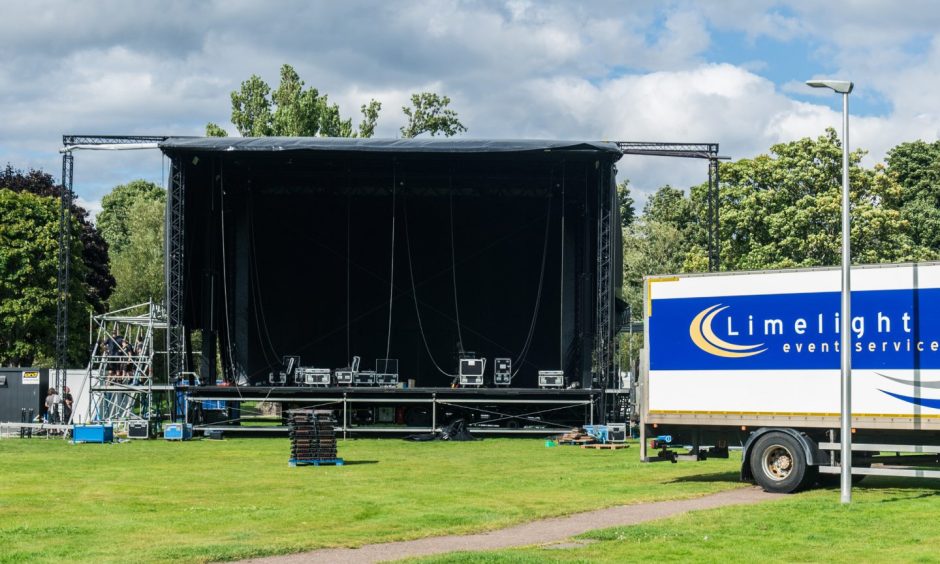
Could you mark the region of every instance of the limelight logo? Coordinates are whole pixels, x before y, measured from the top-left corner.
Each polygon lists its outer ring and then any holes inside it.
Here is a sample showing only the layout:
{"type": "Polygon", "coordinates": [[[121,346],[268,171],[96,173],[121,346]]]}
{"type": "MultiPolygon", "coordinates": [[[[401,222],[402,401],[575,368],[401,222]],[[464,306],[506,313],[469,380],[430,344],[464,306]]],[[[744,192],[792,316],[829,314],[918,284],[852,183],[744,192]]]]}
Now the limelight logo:
{"type": "Polygon", "coordinates": [[[712,328],[712,322],[717,315],[729,307],[717,304],[698,313],[691,322],[689,330],[690,336],[695,345],[705,352],[716,356],[728,358],[740,358],[753,356],[765,352],[766,348],[761,349],[763,343],[752,345],[741,345],[728,342],[721,339],[715,334],[712,328]]]}

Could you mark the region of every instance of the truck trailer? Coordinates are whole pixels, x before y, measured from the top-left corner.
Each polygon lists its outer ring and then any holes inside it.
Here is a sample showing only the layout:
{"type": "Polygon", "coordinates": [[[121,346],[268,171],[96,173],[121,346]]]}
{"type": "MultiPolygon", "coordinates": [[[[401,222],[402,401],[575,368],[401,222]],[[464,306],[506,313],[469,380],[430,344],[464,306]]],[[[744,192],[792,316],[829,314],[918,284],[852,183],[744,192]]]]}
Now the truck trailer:
{"type": "MultiPolygon", "coordinates": [[[[637,391],[642,459],[648,462],[681,458],[674,450],[679,445],[690,447],[687,457],[727,456],[729,448],[742,447],[741,479],[754,481],[768,491],[791,492],[817,485],[839,483],[840,348],[840,269],[821,268],[646,277],[644,287],[645,342],[637,391]]],[[[852,267],[851,300],[853,480],[872,474],[903,476],[940,477],[938,470],[925,469],[938,460],[940,441],[940,262],[852,267]]]]}

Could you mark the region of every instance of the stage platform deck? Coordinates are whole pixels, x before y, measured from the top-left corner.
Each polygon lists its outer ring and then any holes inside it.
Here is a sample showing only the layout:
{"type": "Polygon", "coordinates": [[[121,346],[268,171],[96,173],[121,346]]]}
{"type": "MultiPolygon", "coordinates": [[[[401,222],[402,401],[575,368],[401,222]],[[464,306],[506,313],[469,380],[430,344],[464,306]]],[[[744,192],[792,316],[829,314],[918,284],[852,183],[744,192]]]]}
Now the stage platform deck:
{"type": "Polygon", "coordinates": [[[220,402],[225,402],[230,415],[223,421],[196,423],[196,430],[269,434],[285,433],[287,428],[276,419],[258,425],[259,417],[251,417],[241,406],[247,402],[271,402],[281,404],[282,409],[301,408],[333,409],[336,413],[338,423],[336,429],[344,434],[404,434],[436,432],[455,418],[465,419],[472,432],[490,434],[556,434],[580,425],[593,423],[595,408],[604,390],[596,389],[478,388],[416,388],[275,386],[235,387],[231,386],[196,386],[180,388],[190,404],[206,404],[211,401],[218,411],[220,402]],[[401,412],[402,416],[410,411],[417,417],[401,422],[381,419],[378,413],[383,408],[401,412]]]}
{"type": "Polygon", "coordinates": [[[590,401],[605,390],[597,389],[517,388],[501,388],[473,387],[457,388],[429,387],[402,388],[367,386],[338,387],[294,386],[193,386],[177,388],[182,392],[188,393],[193,399],[208,400],[225,400],[240,399],[246,401],[306,401],[324,399],[355,399],[388,400],[404,402],[410,400],[427,401],[431,399],[468,401],[479,399],[504,403],[520,400],[527,402],[549,403],[555,400],[567,403],[579,400],[590,401]]]}

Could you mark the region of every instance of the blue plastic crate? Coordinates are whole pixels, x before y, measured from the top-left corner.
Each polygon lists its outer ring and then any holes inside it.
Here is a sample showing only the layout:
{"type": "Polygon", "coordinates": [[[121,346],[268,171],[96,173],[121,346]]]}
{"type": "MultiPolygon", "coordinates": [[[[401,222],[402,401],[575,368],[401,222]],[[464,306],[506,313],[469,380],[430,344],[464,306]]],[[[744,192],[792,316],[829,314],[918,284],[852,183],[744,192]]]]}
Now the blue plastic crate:
{"type": "Polygon", "coordinates": [[[78,443],[109,443],[113,442],[114,437],[112,425],[74,425],[72,431],[73,442],[78,443]]]}
{"type": "Polygon", "coordinates": [[[189,440],[192,438],[193,426],[190,424],[174,423],[164,424],[164,440],[189,440]]]}

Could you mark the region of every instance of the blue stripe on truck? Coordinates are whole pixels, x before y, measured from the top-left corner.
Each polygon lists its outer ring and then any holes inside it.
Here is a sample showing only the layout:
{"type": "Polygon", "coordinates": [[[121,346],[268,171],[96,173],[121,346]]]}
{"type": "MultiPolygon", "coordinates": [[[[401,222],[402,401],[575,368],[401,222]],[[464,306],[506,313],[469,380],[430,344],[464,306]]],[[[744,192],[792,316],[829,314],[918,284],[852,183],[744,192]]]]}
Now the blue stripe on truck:
{"type": "MultiPolygon", "coordinates": [[[[654,299],[652,306],[657,314],[648,317],[650,346],[650,370],[762,370],[839,369],[839,292],[811,293],[654,299]]],[[[860,369],[940,369],[940,292],[940,288],[919,289],[852,291],[853,367],[860,369]]]]}

